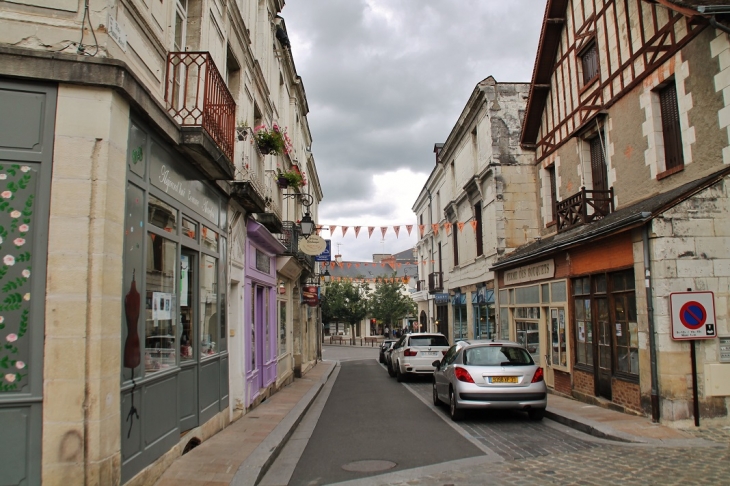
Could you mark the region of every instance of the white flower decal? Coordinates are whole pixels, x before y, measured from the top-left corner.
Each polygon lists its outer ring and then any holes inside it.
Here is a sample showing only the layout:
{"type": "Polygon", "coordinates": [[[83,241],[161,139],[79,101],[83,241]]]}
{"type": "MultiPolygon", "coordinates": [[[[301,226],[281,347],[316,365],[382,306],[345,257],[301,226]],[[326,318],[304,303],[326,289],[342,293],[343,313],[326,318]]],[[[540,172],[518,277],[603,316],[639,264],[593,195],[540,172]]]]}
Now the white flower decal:
{"type": "Polygon", "coordinates": [[[29,231],[29,227],[27,224],[23,224],[19,226],[18,230],[22,233],[26,233],[29,231]]]}
{"type": "Polygon", "coordinates": [[[22,276],[26,278],[29,278],[31,273],[30,270],[26,269],[22,271],[22,276]]]}
{"type": "Polygon", "coordinates": [[[16,361],[15,365],[17,369],[24,369],[26,365],[25,364],[23,361],[16,361]]]}
{"type": "Polygon", "coordinates": [[[24,173],[29,171],[30,169],[30,167],[28,166],[23,166],[19,169],[24,173]]]}
{"type": "Polygon", "coordinates": [[[6,335],[6,340],[11,343],[17,341],[18,337],[17,334],[13,333],[6,335]]]}
{"type": "Polygon", "coordinates": [[[26,241],[25,239],[21,238],[17,238],[13,241],[15,245],[19,247],[23,245],[26,241]]]}
{"type": "Polygon", "coordinates": [[[0,316],[0,323],[4,323],[4,316],[0,316]]]}
{"type": "Polygon", "coordinates": [[[26,293],[25,295],[24,293],[23,300],[28,301],[30,300],[31,296],[31,294],[30,293],[26,293]]]}
{"type": "Polygon", "coordinates": [[[6,255],[3,259],[3,263],[8,266],[11,266],[15,264],[15,258],[11,255],[6,255]]]}
{"type": "Polygon", "coordinates": [[[15,210],[10,213],[10,215],[11,217],[16,219],[20,217],[22,212],[15,210]]]}
{"type": "Polygon", "coordinates": [[[4,199],[8,199],[12,197],[13,193],[11,191],[7,191],[7,190],[0,193],[0,194],[4,199]]]}
{"type": "Polygon", "coordinates": [[[11,383],[15,382],[16,378],[16,374],[10,373],[6,374],[5,375],[5,379],[6,381],[11,383]]]}
{"type": "Polygon", "coordinates": [[[0,180],[4,180],[7,179],[7,174],[0,174],[0,180]]]}

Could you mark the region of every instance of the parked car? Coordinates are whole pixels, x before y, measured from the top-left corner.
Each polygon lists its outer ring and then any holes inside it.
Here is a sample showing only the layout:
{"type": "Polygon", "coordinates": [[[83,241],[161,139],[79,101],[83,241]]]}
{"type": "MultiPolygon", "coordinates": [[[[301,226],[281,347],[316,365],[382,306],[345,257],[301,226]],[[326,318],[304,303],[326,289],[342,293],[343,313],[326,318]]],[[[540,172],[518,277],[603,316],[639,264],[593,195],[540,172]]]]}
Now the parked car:
{"type": "Polygon", "coordinates": [[[391,366],[391,359],[393,348],[397,341],[394,341],[389,344],[387,349],[384,352],[384,363],[390,374],[391,366]]]}
{"type": "Polygon", "coordinates": [[[379,362],[381,363],[385,363],[385,351],[390,348],[391,344],[397,341],[396,339],[385,339],[381,346],[380,347],[379,358],[379,362]]]}
{"type": "Polygon", "coordinates": [[[531,420],[541,420],[544,416],[547,403],[547,391],[542,368],[536,365],[527,349],[520,344],[508,341],[491,341],[467,340],[458,342],[450,347],[443,358],[432,363],[436,369],[433,376],[433,405],[448,404],[451,418],[455,421],[462,420],[465,409],[514,409],[527,411],[531,420]]]}
{"type": "Polygon", "coordinates": [[[433,360],[441,358],[449,348],[449,342],[443,334],[437,333],[415,333],[402,336],[393,346],[391,354],[391,365],[389,369],[390,376],[395,376],[399,382],[403,382],[408,374],[430,374],[434,372],[433,360]]]}

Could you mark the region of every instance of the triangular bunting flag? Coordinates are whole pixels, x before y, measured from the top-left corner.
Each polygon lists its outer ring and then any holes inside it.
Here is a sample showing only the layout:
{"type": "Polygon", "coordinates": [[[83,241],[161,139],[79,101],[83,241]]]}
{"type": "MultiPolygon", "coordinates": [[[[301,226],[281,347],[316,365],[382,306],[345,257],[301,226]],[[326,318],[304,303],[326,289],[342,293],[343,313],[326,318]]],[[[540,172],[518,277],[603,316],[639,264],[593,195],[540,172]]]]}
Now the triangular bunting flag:
{"type": "Polygon", "coordinates": [[[347,266],[348,269],[351,268],[352,264],[353,263],[349,262],[348,261],[347,266]]]}
{"type": "Polygon", "coordinates": [[[356,238],[358,237],[361,227],[359,226],[355,226],[354,229],[356,238]]]}
{"type": "Polygon", "coordinates": [[[425,228],[425,225],[419,225],[420,236],[423,237],[425,228]]]}
{"type": "Polygon", "coordinates": [[[383,262],[381,262],[381,267],[384,267],[385,265],[385,263],[383,262]]]}
{"type": "Polygon", "coordinates": [[[399,237],[400,226],[394,226],[393,229],[395,233],[397,238],[399,237]]]}
{"type": "Polygon", "coordinates": [[[337,226],[335,225],[329,225],[330,235],[334,235],[335,230],[337,226]]]}
{"type": "Polygon", "coordinates": [[[476,231],[478,226],[478,222],[477,220],[473,220],[470,222],[472,229],[476,231]]]}
{"type": "Polygon", "coordinates": [[[386,233],[388,228],[389,227],[385,226],[380,228],[381,230],[382,236],[384,240],[384,238],[386,233]]]}
{"type": "Polygon", "coordinates": [[[375,228],[376,227],[368,227],[368,234],[369,238],[370,238],[375,228]]]}
{"type": "Polygon", "coordinates": [[[355,266],[357,268],[361,267],[360,266],[360,263],[356,263],[355,266]]]}
{"type": "Polygon", "coordinates": [[[457,222],[457,225],[460,232],[462,232],[465,225],[465,223],[461,222],[457,222]]]}
{"type": "Polygon", "coordinates": [[[410,236],[413,226],[414,225],[406,225],[406,228],[409,236],[410,236]]]}
{"type": "Polygon", "coordinates": [[[439,231],[439,225],[437,222],[436,224],[432,224],[432,228],[435,236],[437,236],[439,231]]]}
{"type": "Polygon", "coordinates": [[[347,231],[349,227],[347,226],[343,226],[341,227],[342,231],[342,235],[343,237],[345,236],[347,231]]]}
{"type": "Polygon", "coordinates": [[[341,262],[337,264],[339,265],[338,266],[341,268],[343,268],[344,264],[341,262]]]}
{"type": "Polygon", "coordinates": [[[447,222],[445,223],[444,224],[444,228],[448,236],[449,234],[450,236],[452,225],[452,223],[448,222],[447,222]]]}

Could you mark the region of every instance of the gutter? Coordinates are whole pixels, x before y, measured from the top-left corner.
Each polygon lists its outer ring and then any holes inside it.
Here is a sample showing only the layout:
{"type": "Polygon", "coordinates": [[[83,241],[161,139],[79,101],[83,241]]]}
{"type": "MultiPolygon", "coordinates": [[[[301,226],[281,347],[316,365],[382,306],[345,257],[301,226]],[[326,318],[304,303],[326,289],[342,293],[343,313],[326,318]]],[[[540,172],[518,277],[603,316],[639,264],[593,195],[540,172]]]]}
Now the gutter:
{"type": "Polygon", "coordinates": [[[649,339],[650,365],[651,373],[651,410],[653,423],[659,423],[660,419],[660,413],[658,387],[658,373],[654,315],[652,286],[651,275],[651,259],[648,234],[649,232],[649,225],[645,224],[642,229],[643,252],[644,260],[645,281],[647,312],[649,339]]]}

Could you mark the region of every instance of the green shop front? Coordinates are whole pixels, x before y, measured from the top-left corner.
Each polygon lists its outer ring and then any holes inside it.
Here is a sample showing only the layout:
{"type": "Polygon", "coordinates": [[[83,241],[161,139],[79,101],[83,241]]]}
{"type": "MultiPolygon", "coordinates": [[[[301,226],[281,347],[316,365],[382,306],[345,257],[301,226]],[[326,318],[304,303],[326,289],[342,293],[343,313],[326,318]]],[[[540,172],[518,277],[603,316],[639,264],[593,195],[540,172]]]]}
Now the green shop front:
{"type": "Polygon", "coordinates": [[[226,320],[227,215],[225,195],[210,184],[177,152],[139,122],[132,120],[130,125],[124,230],[122,345],[121,406],[122,482],[126,481],[179,443],[182,437],[197,445],[196,429],[228,407],[228,362],[226,320]]]}

